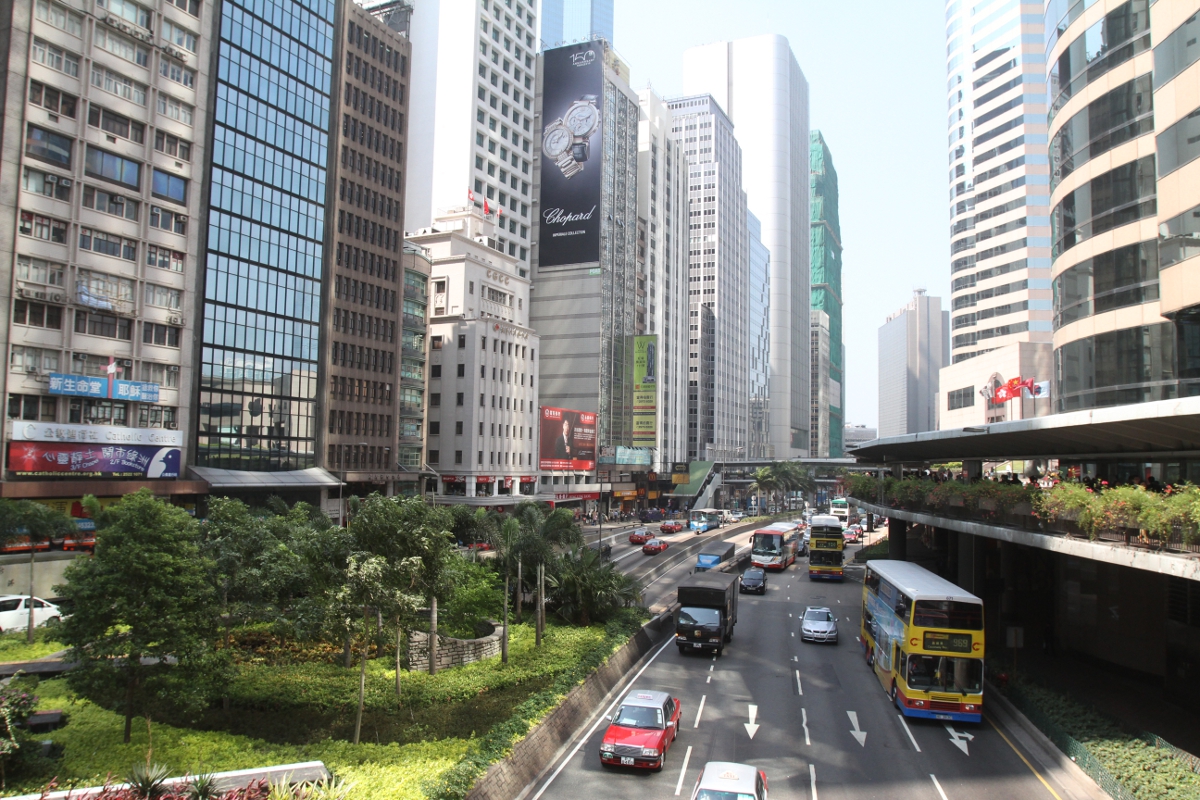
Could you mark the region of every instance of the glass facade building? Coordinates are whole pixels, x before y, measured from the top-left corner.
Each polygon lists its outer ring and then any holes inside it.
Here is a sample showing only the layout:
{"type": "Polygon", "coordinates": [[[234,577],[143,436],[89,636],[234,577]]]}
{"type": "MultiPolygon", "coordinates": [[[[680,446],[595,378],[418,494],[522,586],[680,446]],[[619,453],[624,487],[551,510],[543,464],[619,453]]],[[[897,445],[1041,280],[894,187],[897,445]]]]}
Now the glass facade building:
{"type": "Polygon", "coordinates": [[[542,0],[540,36],[543,47],[553,47],[563,43],[602,38],[611,44],[613,40],[614,10],[614,0],[542,0]]]}
{"type": "Polygon", "coordinates": [[[830,150],[819,130],[810,132],[811,288],[812,327],[815,333],[821,326],[828,329],[828,347],[813,348],[811,374],[820,376],[826,385],[812,384],[813,419],[810,434],[810,455],[817,457],[841,457],[844,407],[844,350],[842,332],[842,249],[839,210],[838,180],[830,150]],[[821,312],[826,316],[819,323],[816,312],[821,312]],[[820,359],[828,359],[828,364],[818,364],[820,359]]]}
{"type": "Polygon", "coordinates": [[[752,213],[747,212],[749,295],[748,309],[749,321],[749,352],[747,367],[749,371],[748,392],[748,458],[768,458],[774,455],[769,440],[769,380],[770,346],[769,312],[770,300],[770,252],[761,240],[761,223],[752,213]]]}
{"type": "Polygon", "coordinates": [[[216,84],[211,135],[210,200],[203,293],[196,465],[263,472],[305,469],[316,465],[319,333],[326,224],[326,195],[335,5],[329,0],[224,0],[221,6],[220,34],[215,61],[216,84]]]}

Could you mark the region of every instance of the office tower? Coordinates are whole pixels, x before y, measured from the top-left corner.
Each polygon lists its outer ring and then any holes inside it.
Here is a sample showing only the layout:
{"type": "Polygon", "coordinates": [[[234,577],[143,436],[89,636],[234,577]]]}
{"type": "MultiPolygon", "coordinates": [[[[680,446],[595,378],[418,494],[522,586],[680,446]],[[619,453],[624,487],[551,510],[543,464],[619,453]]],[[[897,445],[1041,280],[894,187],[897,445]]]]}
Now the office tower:
{"type": "Polygon", "coordinates": [[[710,457],[705,446],[695,434],[701,425],[713,418],[714,394],[710,391],[701,391],[696,388],[713,385],[715,375],[715,317],[712,307],[694,299],[689,305],[690,351],[697,354],[697,359],[689,359],[689,369],[695,366],[696,372],[689,372],[688,414],[689,426],[688,461],[706,460],[710,457]]]}
{"type": "Polygon", "coordinates": [[[394,2],[367,10],[353,2],[341,2],[333,64],[328,183],[331,190],[327,213],[332,235],[325,252],[321,326],[320,404],[324,444],[318,448],[317,463],[346,482],[342,495],[417,494],[420,463],[410,463],[420,454],[424,396],[427,262],[403,256],[404,156],[410,45],[403,27],[405,6],[394,2]],[[401,435],[409,450],[401,460],[401,435]],[[391,27],[375,14],[388,15],[391,27]]]}
{"type": "Polygon", "coordinates": [[[405,230],[429,227],[443,211],[471,202],[491,213],[503,208],[504,231],[498,228],[494,247],[517,260],[528,273],[533,227],[537,222],[532,205],[532,165],[541,143],[534,139],[534,85],[537,54],[535,4],[522,0],[415,0],[412,18],[413,72],[410,103],[408,176],[406,186],[405,230]]]}
{"type": "Polygon", "coordinates": [[[939,370],[947,363],[949,356],[948,328],[949,312],[941,310],[941,300],[917,289],[913,298],[905,307],[888,317],[878,334],[878,380],[879,434],[881,438],[937,429],[939,370]]]}
{"type": "Polygon", "coordinates": [[[38,497],[80,514],[78,502],[84,494],[118,496],[144,486],[187,503],[207,488],[202,482],[180,480],[189,450],[184,430],[192,421],[194,315],[188,311],[196,282],[203,202],[200,166],[205,164],[210,38],[214,5],[186,0],[148,0],[144,3],[99,0],[80,14],[83,4],[42,0],[4,4],[4,159],[0,166],[0,244],[8,315],[1,329],[10,357],[4,380],[8,401],[6,497],[38,497]]]}
{"type": "MultiPolygon", "coordinates": [[[[1051,334],[1049,181],[1046,148],[1045,58],[1041,26],[1028,23],[1042,14],[1042,4],[1005,0],[988,4],[947,2],[948,131],[951,244],[952,361],[940,383],[947,391],[940,405],[943,428],[984,423],[997,410],[982,403],[960,406],[961,398],[976,398],[983,386],[1017,377],[1050,380],[1045,368],[1051,334]]],[[[1010,403],[1004,412],[1015,418],[1046,412],[1049,403],[1010,403]]]]}
{"type": "Polygon", "coordinates": [[[544,50],[568,43],[602,38],[611,45],[613,41],[614,0],[543,0],[541,12],[539,37],[544,50]]]}
{"type": "Polygon", "coordinates": [[[1200,4],[1194,1],[1150,4],[1144,0],[1098,2],[1086,9],[1067,9],[1054,2],[1047,9],[1047,48],[1055,306],[1053,404],[1057,412],[1173,398],[1200,393],[1200,326],[1200,273],[1195,256],[1200,205],[1200,115],[1196,106],[1200,82],[1197,12],[1200,4]]]}
{"type": "Polygon", "coordinates": [[[819,130],[810,133],[811,271],[811,308],[814,315],[811,324],[813,342],[811,374],[822,381],[811,385],[813,425],[810,434],[810,455],[818,457],[841,457],[844,404],[844,349],[842,333],[842,248],[840,227],[838,181],[830,150],[819,130]],[[817,311],[824,315],[818,320],[817,311]]]}
{"type": "Polygon", "coordinates": [[[761,222],[747,210],[748,257],[748,378],[747,405],[748,423],[747,436],[748,440],[747,457],[753,459],[773,458],[774,450],[769,440],[769,380],[770,346],[769,311],[770,303],[770,253],[761,240],[761,222]]]}
{"type": "MultiPolygon", "coordinates": [[[[231,492],[291,495],[291,490],[312,490],[334,484],[322,470],[293,476],[291,481],[255,473],[297,472],[316,467],[318,440],[322,430],[318,406],[322,289],[330,234],[327,224],[330,134],[335,44],[335,4],[278,0],[270,6],[234,0],[220,4],[221,20],[210,29],[221,32],[212,72],[218,76],[210,135],[211,161],[206,172],[209,205],[202,303],[203,332],[197,351],[200,372],[195,457],[196,470],[216,488],[231,492]]],[[[380,135],[373,146],[356,148],[362,156],[395,167],[398,163],[377,149],[388,137],[380,135]]]]}
{"type": "MultiPolygon", "coordinates": [[[[597,442],[600,448],[633,447],[634,356],[638,297],[638,188],[637,184],[639,100],[621,75],[625,70],[605,43],[598,41],[545,51],[539,58],[538,109],[542,126],[536,134],[541,153],[534,166],[542,219],[537,246],[530,324],[542,337],[540,400],[543,405],[597,414],[597,442]]],[[[635,465],[649,468],[649,460],[635,465]]]]}
{"type": "Polygon", "coordinates": [[[745,457],[748,448],[749,362],[750,347],[749,304],[750,285],[746,195],[742,187],[742,159],[731,121],[710,95],[672,99],[668,104],[674,115],[673,133],[688,161],[689,255],[688,299],[711,308],[714,319],[714,350],[709,354],[701,353],[698,341],[692,343],[689,355],[689,391],[711,394],[710,417],[689,421],[689,445],[696,436],[695,457],[706,460],[731,460],[745,457]],[[704,358],[712,358],[712,381],[698,380],[704,358]]]}
{"type": "Polygon", "coordinates": [[[743,158],[742,173],[749,209],[762,223],[762,241],[771,253],[770,344],[770,443],[777,459],[805,455],[809,446],[809,311],[810,305],[809,232],[809,116],[807,83],[784,36],[767,35],[701,46],[687,50],[684,56],[684,89],[689,95],[710,94],[733,122],[743,158]]]}
{"type": "Polygon", "coordinates": [[[639,306],[637,326],[640,333],[655,336],[658,355],[656,393],[657,427],[651,446],[656,447],[655,466],[660,473],[669,474],[671,463],[687,460],[687,441],[688,267],[687,162],[680,143],[671,136],[672,116],[664,101],[647,88],[639,93],[641,120],[639,125],[638,200],[640,227],[638,249],[641,271],[637,296],[639,306]]]}
{"type": "Polygon", "coordinates": [[[537,384],[539,337],[528,324],[530,280],[520,275],[519,261],[498,252],[493,245],[499,226],[470,203],[439,218],[430,228],[410,233],[410,243],[425,250],[431,263],[429,393],[426,464],[438,476],[436,501],[480,505],[512,505],[536,491],[538,410],[537,384]]]}

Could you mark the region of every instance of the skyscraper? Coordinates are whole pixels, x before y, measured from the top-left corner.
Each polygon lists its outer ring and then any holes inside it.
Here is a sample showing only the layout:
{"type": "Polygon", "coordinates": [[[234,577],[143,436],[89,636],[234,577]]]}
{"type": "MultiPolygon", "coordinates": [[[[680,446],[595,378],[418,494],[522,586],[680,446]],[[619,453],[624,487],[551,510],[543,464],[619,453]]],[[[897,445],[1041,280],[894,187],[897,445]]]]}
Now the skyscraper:
{"type": "MultiPolygon", "coordinates": [[[[708,415],[689,420],[689,458],[703,460],[731,460],[745,457],[747,449],[750,336],[749,315],[750,286],[746,196],[742,186],[742,157],[731,121],[710,95],[673,99],[668,104],[674,116],[672,132],[688,162],[687,191],[689,230],[688,300],[711,309],[714,327],[712,338],[692,336],[688,362],[690,392],[709,394],[708,415]],[[703,341],[711,341],[711,351],[700,347],[703,341]],[[711,381],[702,378],[711,371],[711,381]]],[[[690,326],[700,325],[698,317],[691,318],[690,326]]]]}
{"type": "Polygon", "coordinates": [[[748,251],[748,374],[748,442],[747,457],[751,459],[771,458],[775,452],[769,441],[769,385],[770,339],[769,317],[770,301],[770,253],[761,240],[761,222],[748,210],[747,217],[748,251]]]}
{"type": "Polygon", "coordinates": [[[0,168],[0,258],[6,315],[0,331],[9,360],[1,376],[7,396],[6,497],[38,497],[75,509],[84,494],[118,496],[146,485],[159,495],[196,495],[205,484],[181,479],[195,444],[187,441],[197,369],[190,355],[198,323],[191,311],[203,235],[203,166],[207,160],[209,57],[215,33],[214,4],[183,1],[73,3],[43,0],[3,5],[4,156],[0,168]]]}
{"type": "Polygon", "coordinates": [[[909,303],[891,316],[878,331],[878,392],[879,434],[881,438],[938,429],[938,409],[939,371],[949,359],[948,323],[949,312],[941,310],[941,298],[930,297],[918,289],[909,303]]]}
{"type": "Polygon", "coordinates": [[[842,333],[842,249],[839,210],[838,181],[830,150],[819,130],[811,132],[810,164],[811,218],[811,307],[814,314],[820,312],[823,316],[812,320],[813,344],[812,359],[811,373],[824,383],[811,386],[813,429],[810,433],[810,455],[817,457],[841,457],[844,403],[844,349],[842,333]]]}
{"type": "Polygon", "coordinates": [[[222,20],[211,29],[221,32],[214,73],[218,75],[211,133],[211,164],[207,174],[209,205],[201,312],[203,331],[196,362],[200,371],[195,462],[214,486],[229,485],[221,470],[239,471],[236,487],[245,491],[279,485],[273,480],[259,481],[242,471],[300,471],[317,464],[319,347],[325,253],[328,236],[326,213],[336,4],[322,0],[279,0],[271,6],[228,0],[220,5],[222,20]],[[271,93],[259,90],[262,84],[276,87],[271,93]],[[278,63],[280,53],[288,53],[287,63],[278,63]]]}
{"type": "Polygon", "coordinates": [[[599,37],[613,44],[614,0],[543,0],[542,4],[539,36],[543,48],[549,48],[576,41],[585,41],[599,37]]]}
{"type": "MultiPolygon", "coordinates": [[[[1044,5],[1016,0],[972,4],[947,1],[947,38],[950,230],[951,234],[951,363],[941,381],[945,393],[941,403],[944,425],[959,426],[986,422],[987,409],[983,405],[961,406],[951,397],[972,397],[997,375],[1010,380],[1014,369],[1038,369],[1050,347],[1051,331],[1049,172],[1046,150],[1045,58],[1041,26],[1028,22],[1041,16],[1044,5]]],[[[1035,410],[1016,405],[1010,409],[1017,417],[1035,410]]],[[[1049,374],[1020,375],[1048,381],[1049,374]]]]}
{"type": "Polygon", "coordinates": [[[762,223],[762,241],[771,253],[770,342],[770,443],[777,459],[806,454],[809,446],[810,255],[809,246],[809,114],[808,85],[784,36],[766,35],[727,42],[719,42],[686,50],[684,57],[684,90],[690,95],[711,94],[735,126],[735,135],[743,156],[742,173],[749,209],[762,223]]]}
{"type": "Polygon", "coordinates": [[[408,133],[410,170],[406,186],[405,230],[426,228],[443,212],[471,201],[477,208],[502,209],[505,226],[495,237],[493,247],[518,260],[528,275],[533,228],[537,221],[532,211],[532,162],[541,143],[534,143],[534,87],[537,51],[535,5],[525,0],[480,3],[476,0],[414,0],[411,37],[415,44],[408,133]]]}
{"type": "Polygon", "coordinates": [[[669,473],[671,463],[687,460],[687,428],[688,298],[685,292],[688,276],[687,244],[688,240],[687,165],[682,146],[672,135],[673,118],[665,103],[650,88],[640,91],[641,121],[639,125],[638,206],[642,230],[638,244],[641,273],[639,324],[643,333],[656,336],[658,353],[656,466],[660,472],[669,473]]]}

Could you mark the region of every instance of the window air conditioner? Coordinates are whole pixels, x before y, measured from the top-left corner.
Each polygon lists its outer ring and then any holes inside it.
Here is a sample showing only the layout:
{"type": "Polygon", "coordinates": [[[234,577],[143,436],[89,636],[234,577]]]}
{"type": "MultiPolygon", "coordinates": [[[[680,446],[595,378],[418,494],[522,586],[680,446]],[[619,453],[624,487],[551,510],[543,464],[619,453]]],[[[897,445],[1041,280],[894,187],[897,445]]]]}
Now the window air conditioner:
{"type": "Polygon", "coordinates": [[[174,430],[178,430],[178,423],[174,422],[166,422],[163,426],[167,429],[174,430]]]}
{"type": "Polygon", "coordinates": [[[176,315],[172,315],[168,317],[168,323],[172,325],[177,325],[181,326],[184,325],[184,317],[176,315]]]}
{"type": "Polygon", "coordinates": [[[27,366],[25,369],[26,373],[31,374],[37,374],[40,370],[35,366],[27,366]]]}
{"type": "Polygon", "coordinates": [[[60,178],[59,183],[65,188],[70,188],[73,184],[73,180],[66,178],[60,178]]]}
{"type": "Polygon", "coordinates": [[[45,177],[45,182],[53,184],[59,182],[59,176],[52,174],[47,174],[45,177]]]}
{"type": "Polygon", "coordinates": [[[66,298],[62,293],[55,293],[49,296],[49,298],[51,301],[60,303],[65,302],[66,298]]]}
{"type": "Polygon", "coordinates": [[[133,363],[132,360],[131,360],[126,359],[121,362],[122,366],[127,368],[131,368],[133,363]]]}
{"type": "Polygon", "coordinates": [[[180,367],[177,365],[170,365],[166,368],[168,372],[176,372],[176,373],[180,371],[180,367]]]}

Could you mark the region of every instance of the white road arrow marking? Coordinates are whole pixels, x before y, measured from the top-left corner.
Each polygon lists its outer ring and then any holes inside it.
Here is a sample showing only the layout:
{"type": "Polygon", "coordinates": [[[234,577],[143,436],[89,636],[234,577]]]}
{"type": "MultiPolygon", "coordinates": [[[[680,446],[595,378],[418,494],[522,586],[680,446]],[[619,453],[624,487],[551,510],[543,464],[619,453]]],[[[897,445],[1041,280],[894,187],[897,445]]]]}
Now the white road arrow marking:
{"type": "Polygon", "coordinates": [[[859,729],[859,723],[857,713],[853,711],[846,711],[853,727],[851,733],[861,746],[865,747],[866,732],[859,729]]]}
{"type": "Polygon", "coordinates": [[[949,723],[945,723],[945,727],[951,738],[951,742],[965,754],[969,756],[968,747],[968,743],[974,739],[973,735],[967,732],[962,732],[956,731],[949,723]]]}
{"type": "Polygon", "coordinates": [[[759,706],[750,703],[749,708],[749,723],[744,723],[744,725],[750,738],[753,739],[755,734],[760,726],[755,723],[759,706]]]}

